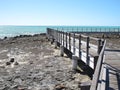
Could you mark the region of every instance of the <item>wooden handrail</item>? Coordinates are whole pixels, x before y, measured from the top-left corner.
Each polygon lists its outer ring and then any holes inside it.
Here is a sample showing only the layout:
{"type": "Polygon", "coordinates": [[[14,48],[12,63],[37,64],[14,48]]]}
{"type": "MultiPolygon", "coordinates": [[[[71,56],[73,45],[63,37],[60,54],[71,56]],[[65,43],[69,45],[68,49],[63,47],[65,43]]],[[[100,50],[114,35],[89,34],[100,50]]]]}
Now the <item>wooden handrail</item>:
{"type": "Polygon", "coordinates": [[[90,90],[97,90],[97,87],[99,79],[101,69],[103,61],[104,51],[106,45],[106,41],[105,39],[103,47],[99,55],[98,60],[96,67],[95,72],[93,76],[92,84],[91,85],[90,90]]]}

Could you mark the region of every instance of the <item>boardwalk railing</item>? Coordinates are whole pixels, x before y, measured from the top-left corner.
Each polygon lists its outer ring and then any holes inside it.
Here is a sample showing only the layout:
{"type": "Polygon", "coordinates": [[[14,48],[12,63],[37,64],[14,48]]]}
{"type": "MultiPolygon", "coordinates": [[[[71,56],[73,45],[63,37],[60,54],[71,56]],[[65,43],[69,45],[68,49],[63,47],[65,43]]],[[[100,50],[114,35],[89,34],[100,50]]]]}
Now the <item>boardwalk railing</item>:
{"type": "Polygon", "coordinates": [[[71,53],[71,57],[75,56],[79,58],[79,60],[81,60],[88,66],[95,71],[94,72],[92,83],[90,89],[91,90],[96,90],[98,85],[98,83],[100,76],[101,69],[103,61],[104,51],[105,46],[106,42],[101,39],[94,38],[79,34],[71,33],[55,30],[56,29],[47,28],[47,36],[51,41],[51,43],[55,42],[55,46],[56,48],[58,43],[62,49],[61,56],[65,55],[63,54],[64,50],[65,49],[69,50],[72,54],[71,53]],[[91,44],[92,43],[94,44],[91,44]]]}
{"type": "Polygon", "coordinates": [[[100,77],[101,73],[106,74],[102,71],[103,70],[103,65],[104,65],[103,60],[104,60],[104,50],[105,50],[106,41],[104,41],[104,44],[98,58],[98,61],[95,69],[95,72],[93,76],[93,80],[92,80],[92,83],[90,88],[90,90],[105,90],[105,85],[100,82],[100,80],[102,80],[102,76],[100,77]],[[101,83],[101,85],[98,87],[98,84],[100,84],[101,83]],[[103,85],[103,86],[102,86],[103,85]],[[102,87],[102,88],[101,88],[102,87]]]}
{"type": "Polygon", "coordinates": [[[84,27],[80,26],[82,27],[51,27],[54,28],[56,30],[60,30],[64,29],[66,32],[70,32],[83,33],[100,33],[109,34],[107,33],[115,34],[113,33],[118,34],[120,34],[120,27],[101,27],[103,26],[99,27],[84,27]]]}

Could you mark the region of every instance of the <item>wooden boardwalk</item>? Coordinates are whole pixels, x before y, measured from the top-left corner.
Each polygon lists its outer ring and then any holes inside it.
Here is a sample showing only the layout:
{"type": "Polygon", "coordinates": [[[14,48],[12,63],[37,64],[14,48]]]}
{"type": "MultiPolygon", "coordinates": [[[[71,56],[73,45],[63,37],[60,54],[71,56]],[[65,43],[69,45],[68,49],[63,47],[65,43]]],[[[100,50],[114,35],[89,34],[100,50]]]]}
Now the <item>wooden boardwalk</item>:
{"type": "Polygon", "coordinates": [[[120,90],[120,50],[116,50],[106,49],[105,52],[105,57],[106,71],[106,90],[120,90]]]}
{"type": "MultiPolygon", "coordinates": [[[[74,57],[74,55],[76,56],[87,65],[94,70],[94,72],[91,84],[89,89],[88,89],[85,88],[80,90],[84,90],[116,90],[120,90],[120,50],[112,50],[105,47],[106,45],[106,40],[100,40],[96,38],[86,36],[82,35],[78,35],[74,33],[66,33],[59,31],[53,30],[55,29],[49,29],[48,27],[48,38],[52,40],[50,41],[54,41],[55,38],[55,43],[59,43],[61,46],[65,48],[71,52],[74,57]],[[97,44],[92,43],[89,41],[94,40],[97,44]],[[52,39],[50,38],[52,35],[52,39]],[[97,55],[97,59],[95,58],[97,55]],[[77,37],[79,38],[76,38],[77,37]]],[[[64,53],[64,48],[63,51],[64,53]]]]}

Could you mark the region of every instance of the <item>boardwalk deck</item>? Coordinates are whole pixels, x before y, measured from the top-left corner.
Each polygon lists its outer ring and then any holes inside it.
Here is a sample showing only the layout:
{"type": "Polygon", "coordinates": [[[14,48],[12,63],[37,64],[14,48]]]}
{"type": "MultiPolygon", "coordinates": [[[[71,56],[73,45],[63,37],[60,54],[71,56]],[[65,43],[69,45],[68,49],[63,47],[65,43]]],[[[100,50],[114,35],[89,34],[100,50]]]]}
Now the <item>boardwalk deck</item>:
{"type": "Polygon", "coordinates": [[[105,51],[105,57],[106,71],[106,90],[120,90],[120,51],[117,51],[108,49],[106,50],[105,51]]]}

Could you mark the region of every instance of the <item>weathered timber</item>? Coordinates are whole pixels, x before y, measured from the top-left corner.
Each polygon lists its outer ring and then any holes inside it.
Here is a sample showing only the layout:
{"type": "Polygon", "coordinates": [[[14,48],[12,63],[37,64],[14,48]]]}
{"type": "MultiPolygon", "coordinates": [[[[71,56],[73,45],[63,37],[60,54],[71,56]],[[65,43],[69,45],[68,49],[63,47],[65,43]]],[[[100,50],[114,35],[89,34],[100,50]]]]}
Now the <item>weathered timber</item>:
{"type": "Polygon", "coordinates": [[[79,35],[79,58],[81,61],[81,35],[79,35]]]}
{"type": "Polygon", "coordinates": [[[86,47],[86,58],[87,62],[86,60],[88,66],[89,64],[89,47],[90,49],[89,45],[90,39],[91,38],[87,37],[87,41],[85,42],[87,42],[86,47]]]}

